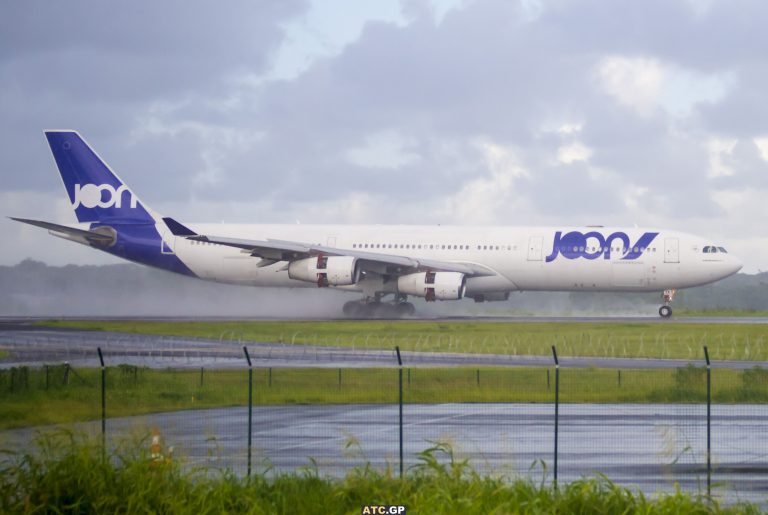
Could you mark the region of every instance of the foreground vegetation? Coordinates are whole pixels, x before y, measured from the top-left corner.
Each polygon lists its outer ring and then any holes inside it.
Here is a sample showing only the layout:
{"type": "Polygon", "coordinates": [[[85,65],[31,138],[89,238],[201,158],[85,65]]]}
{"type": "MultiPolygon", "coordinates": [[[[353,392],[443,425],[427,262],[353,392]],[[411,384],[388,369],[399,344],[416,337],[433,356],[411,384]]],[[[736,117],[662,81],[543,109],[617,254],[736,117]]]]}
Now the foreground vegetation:
{"type": "Polygon", "coordinates": [[[659,323],[642,322],[624,323],[539,322],[391,321],[110,321],[88,320],[84,321],[46,321],[44,325],[54,327],[159,335],[194,337],[245,342],[277,342],[289,344],[327,345],[360,348],[393,349],[396,345],[407,351],[491,353],[509,355],[550,355],[552,345],[556,345],[560,356],[663,358],[703,360],[702,346],[707,344],[712,360],[768,360],[768,326],[761,324],[709,324],[669,322],[659,323]]]}
{"type": "MultiPolygon", "coordinates": [[[[245,369],[207,370],[201,369],[163,370],[124,366],[107,368],[107,416],[113,417],[170,411],[248,405],[248,375],[245,369]]],[[[0,372],[0,429],[93,420],[101,416],[100,369],[68,369],[64,365],[39,369],[19,368],[0,372]]],[[[404,398],[405,403],[472,403],[535,402],[550,403],[554,401],[554,371],[548,368],[427,368],[403,370],[404,398]]],[[[398,371],[394,369],[255,369],[253,380],[253,405],[303,404],[396,403],[398,398],[398,371]]],[[[706,373],[704,368],[689,366],[681,369],[562,369],[560,375],[560,401],[566,403],[703,403],[706,399],[706,373]]],[[[744,371],[717,369],[712,372],[712,396],[715,403],[768,403],[768,370],[755,367],[744,371]]]]}
{"type": "Polygon", "coordinates": [[[35,449],[6,457],[0,464],[0,513],[217,513],[294,514],[361,513],[363,505],[404,505],[409,513],[532,513],[641,513],[648,514],[759,513],[757,506],[745,504],[723,508],[716,500],[679,491],[651,496],[615,485],[606,478],[582,479],[556,488],[522,479],[510,482],[501,478],[481,477],[466,462],[454,460],[450,447],[438,444],[418,455],[420,463],[409,471],[404,479],[396,478],[391,470],[380,472],[367,467],[355,469],[342,480],[322,478],[311,467],[302,473],[281,475],[259,474],[249,478],[240,478],[227,471],[191,470],[178,461],[150,459],[147,441],[121,444],[105,459],[100,446],[76,434],[62,432],[40,438],[35,449]]]}

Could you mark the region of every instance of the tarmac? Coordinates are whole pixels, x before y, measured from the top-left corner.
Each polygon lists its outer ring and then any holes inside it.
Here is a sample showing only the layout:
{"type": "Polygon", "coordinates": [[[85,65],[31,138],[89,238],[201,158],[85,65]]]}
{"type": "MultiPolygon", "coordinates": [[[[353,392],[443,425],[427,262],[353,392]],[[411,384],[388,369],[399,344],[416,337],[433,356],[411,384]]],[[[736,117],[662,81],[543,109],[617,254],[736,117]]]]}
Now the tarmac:
{"type": "MultiPolygon", "coordinates": [[[[602,473],[618,484],[638,488],[649,494],[658,491],[673,491],[677,483],[687,492],[705,492],[707,478],[706,457],[706,405],[630,404],[564,404],[560,406],[558,442],[558,481],[565,482],[602,473]]],[[[399,474],[398,405],[391,404],[254,406],[252,462],[253,473],[311,472],[323,476],[342,477],[355,468],[368,465],[380,471],[390,470],[393,475],[399,474]]],[[[440,442],[450,444],[455,462],[467,459],[470,466],[481,474],[511,478],[526,477],[538,482],[552,482],[554,471],[554,406],[550,404],[405,404],[403,415],[403,467],[407,471],[426,464],[420,453],[440,442]]],[[[241,475],[247,474],[247,408],[240,407],[168,413],[107,420],[107,433],[112,441],[158,428],[164,440],[164,450],[173,445],[175,457],[190,467],[203,467],[212,473],[219,469],[230,469],[241,475]]],[[[712,409],[712,475],[713,493],[729,502],[744,500],[765,503],[768,490],[768,447],[766,443],[767,405],[714,405],[712,409]]],[[[28,446],[34,432],[28,429],[0,432],[0,441],[6,449],[28,446]]],[[[78,425],[97,435],[100,428],[97,422],[78,425]]],[[[451,456],[437,451],[439,462],[447,463],[451,456]]]]}

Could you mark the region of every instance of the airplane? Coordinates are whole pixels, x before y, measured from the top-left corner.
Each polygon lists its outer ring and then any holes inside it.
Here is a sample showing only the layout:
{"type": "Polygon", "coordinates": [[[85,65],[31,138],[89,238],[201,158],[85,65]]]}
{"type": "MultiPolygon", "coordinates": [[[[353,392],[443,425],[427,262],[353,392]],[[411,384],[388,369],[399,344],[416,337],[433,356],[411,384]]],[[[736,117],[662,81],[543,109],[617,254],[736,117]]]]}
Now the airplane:
{"type": "Polygon", "coordinates": [[[133,262],[215,282],[268,287],[320,287],[360,293],[363,297],[344,303],[343,314],[354,318],[412,316],[416,309],[407,297],[422,298],[429,302],[470,298],[478,302],[508,300],[510,292],[529,291],[663,292],[659,315],[668,319],[672,314],[671,304],[676,290],[715,282],[741,270],[742,261],[709,239],[665,229],[592,226],[578,227],[471,227],[432,225],[336,225],[210,224],[182,223],[154,212],[117,176],[75,130],[52,130],[44,132],[78,222],[70,226],[11,216],[16,221],[47,229],[52,235],[80,243],[133,262]]]}

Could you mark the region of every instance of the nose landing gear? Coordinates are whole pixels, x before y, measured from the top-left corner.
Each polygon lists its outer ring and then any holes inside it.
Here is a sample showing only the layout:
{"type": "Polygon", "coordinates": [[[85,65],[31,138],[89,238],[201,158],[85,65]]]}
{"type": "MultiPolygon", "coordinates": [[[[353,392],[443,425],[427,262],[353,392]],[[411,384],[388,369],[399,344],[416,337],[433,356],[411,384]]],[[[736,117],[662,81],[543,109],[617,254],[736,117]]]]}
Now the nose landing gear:
{"type": "Polygon", "coordinates": [[[672,309],[670,305],[673,300],[677,290],[671,289],[663,291],[662,297],[664,304],[659,309],[659,315],[663,318],[670,318],[672,315],[672,309]]]}

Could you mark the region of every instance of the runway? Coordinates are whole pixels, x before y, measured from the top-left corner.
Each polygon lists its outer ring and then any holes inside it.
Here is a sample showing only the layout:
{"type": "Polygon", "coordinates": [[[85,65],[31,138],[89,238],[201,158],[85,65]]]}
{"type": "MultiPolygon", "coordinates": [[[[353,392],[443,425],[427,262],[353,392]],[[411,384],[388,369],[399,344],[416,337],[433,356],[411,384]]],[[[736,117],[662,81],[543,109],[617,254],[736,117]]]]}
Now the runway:
{"type": "MultiPolygon", "coordinates": [[[[559,479],[565,482],[602,472],[619,484],[638,487],[647,493],[673,490],[675,482],[689,492],[701,492],[706,486],[706,409],[704,405],[631,404],[565,404],[560,407],[559,436],[559,479]]],[[[379,470],[389,468],[397,475],[399,464],[398,406],[394,405],[350,405],[258,406],[253,409],[253,470],[273,473],[315,470],[321,475],[338,477],[367,463],[379,470]]],[[[406,404],[404,408],[404,463],[407,470],[421,463],[417,454],[439,442],[450,443],[458,460],[466,459],[478,473],[509,477],[530,477],[535,481],[551,482],[553,470],[554,406],[550,404],[406,404]]],[[[111,440],[159,428],[166,447],[174,446],[176,456],[189,465],[232,470],[245,475],[247,456],[247,408],[228,408],[160,414],[107,420],[107,432],[111,440]]],[[[712,430],[713,492],[731,502],[738,500],[765,502],[768,489],[768,447],[765,443],[768,405],[714,405],[712,430]]],[[[5,449],[26,446],[33,433],[30,429],[0,432],[5,449]]],[[[95,423],[78,425],[97,434],[99,426],[95,423]]],[[[437,455],[444,464],[446,455],[437,455]]]]}
{"type": "MultiPolygon", "coordinates": [[[[665,319],[658,316],[634,315],[597,315],[587,316],[583,315],[565,316],[542,315],[474,316],[417,316],[401,319],[372,319],[375,320],[400,322],[417,321],[485,323],[611,323],[624,324],[628,323],[689,324],[719,324],[728,325],[757,324],[764,325],[768,324],[768,317],[754,316],[734,317],[712,316],[676,317],[665,319]]],[[[349,318],[305,317],[288,318],[284,317],[234,317],[216,316],[212,317],[142,316],[103,317],[99,316],[52,316],[6,317],[0,316],[0,331],[3,325],[24,325],[34,322],[52,320],[95,320],[185,322],[248,321],[283,321],[287,322],[308,321],[355,321],[349,318]]]]}
{"type": "MultiPolygon", "coordinates": [[[[366,368],[399,366],[393,347],[381,349],[258,342],[240,340],[191,338],[46,328],[29,324],[5,322],[0,324],[0,349],[10,352],[10,357],[0,361],[0,368],[68,362],[73,366],[88,367],[99,366],[96,347],[101,347],[107,365],[128,364],[156,368],[245,367],[246,363],[242,348],[247,345],[254,368],[322,367],[327,368],[366,368]]],[[[410,367],[491,366],[554,366],[550,356],[447,352],[426,352],[402,351],[403,365],[410,367]]],[[[701,364],[701,360],[571,357],[561,357],[561,367],[587,367],[628,369],[677,368],[692,363],[701,364]]],[[[758,365],[768,369],[768,361],[726,361],[713,362],[714,368],[747,369],[758,365]]]]}

